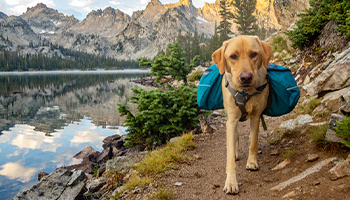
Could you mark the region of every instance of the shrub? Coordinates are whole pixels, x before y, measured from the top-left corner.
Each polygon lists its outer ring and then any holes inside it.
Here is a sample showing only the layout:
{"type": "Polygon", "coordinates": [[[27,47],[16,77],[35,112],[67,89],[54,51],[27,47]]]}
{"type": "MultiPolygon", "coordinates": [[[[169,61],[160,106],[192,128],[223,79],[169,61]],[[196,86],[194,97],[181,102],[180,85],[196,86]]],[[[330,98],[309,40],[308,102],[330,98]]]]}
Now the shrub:
{"type": "Polygon", "coordinates": [[[297,15],[302,18],[296,22],[297,28],[293,29],[295,30],[287,31],[286,33],[294,44],[292,46],[296,48],[303,49],[311,44],[320,34],[325,24],[330,21],[335,21],[340,26],[338,31],[350,38],[350,0],[310,0],[310,8],[304,13],[297,15]]]}
{"type": "Polygon", "coordinates": [[[169,91],[164,91],[159,89],[148,91],[140,88],[131,90],[137,95],[135,96],[131,96],[131,103],[136,103],[137,105],[138,113],[132,114],[125,106],[118,104],[118,111],[122,116],[127,115],[126,122],[127,130],[126,145],[130,147],[137,146],[141,148],[147,147],[151,147],[155,144],[158,145],[163,144],[172,137],[177,136],[186,131],[198,127],[198,115],[202,113],[199,108],[196,100],[197,96],[197,88],[192,84],[188,85],[184,84],[177,88],[173,88],[169,85],[167,85],[169,91]]]}
{"type": "Polygon", "coordinates": [[[350,116],[345,116],[343,120],[340,122],[337,121],[337,125],[339,126],[334,127],[335,131],[337,132],[337,136],[341,137],[343,139],[342,144],[343,144],[347,147],[350,148],[350,116]]]}
{"type": "Polygon", "coordinates": [[[189,75],[188,77],[188,81],[195,81],[200,80],[200,79],[202,76],[204,72],[205,71],[199,71],[201,70],[197,71],[196,71],[189,75]]]}
{"type": "Polygon", "coordinates": [[[274,53],[277,52],[282,52],[284,50],[288,52],[289,53],[291,52],[288,47],[287,44],[286,40],[281,36],[278,36],[274,38],[273,39],[271,43],[271,44],[273,48],[272,52],[274,53]]]}

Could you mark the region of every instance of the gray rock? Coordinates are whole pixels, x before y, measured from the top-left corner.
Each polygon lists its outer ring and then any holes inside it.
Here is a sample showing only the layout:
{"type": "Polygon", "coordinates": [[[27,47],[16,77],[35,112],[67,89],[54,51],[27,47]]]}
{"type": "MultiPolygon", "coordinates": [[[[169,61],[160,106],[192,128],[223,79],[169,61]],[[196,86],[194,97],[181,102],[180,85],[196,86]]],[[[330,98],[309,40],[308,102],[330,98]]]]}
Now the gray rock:
{"type": "Polygon", "coordinates": [[[170,143],[174,143],[180,140],[181,138],[181,136],[177,136],[179,137],[174,137],[169,140],[170,143]]]}
{"type": "Polygon", "coordinates": [[[291,119],[283,122],[281,123],[280,128],[285,129],[290,131],[294,130],[297,126],[301,126],[307,124],[307,123],[311,123],[313,121],[312,117],[308,114],[299,117],[295,119],[291,119]]]}
{"type": "Polygon", "coordinates": [[[69,186],[74,186],[79,183],[85,180],[86,178],[87,180],[87,177],[83,171],[81,170],[74,170],[72,176],[71,174],[71,178],[67,184],[69,186]]]}
{"type": "Polygon", "coordinates": [[[125,171],[129,171],[132,165],[133,165],[139,162],[145,157],[146,153],[144,152],[137,152],[139,153],[130,154],[126,156],[120,156],[113,159],[107,161],[106,166],[106,171],[117,172],[125,171]]]}
{"type": "Polygon", "coordinates": [[[341,143],[341,142],[343,139],[335,135],[337,134],[335,130],[334,129],[335,126],[337,126],[337,121],[340,122],[343,120],[344,116],[336,114],[332,114],[330,119],[328,129],[326,133],[325,139],[329,141],[334,142],[341,143]]]}
{"type": "Polygon", "coordinates": [[[49,175],[49,174],[43,171],[40,171],[38,174],[38,181],[39,181],[44,177],[48,175],[49,175]]]}
{"type": "Polygon", "coordinates": [[[317,154],[311,154],[309,155],[308,156],[306,162],[312,162],[317,160],[318,158],[319,160],[319,155],[317,154]]]}
{"type": "Polygon", "coordinates": [[[348,158],[349,159],[338,162],[333,168],[331,168],[328,172],[330,176],[331,180],[336,180],[343,177],[348,176],[350,176],[350,159],[348,158]]]}
{"type": "Polygon", "coordinates": [[[110,159],[111,159],[117,154],[119,150],[115,147],[113,146],[111,146],[105,149],[97,156],[96,161],[99,163],[103,163],[110,159]]]}
{"type": "Polygon", "coordinates": [[[91,182],[91,183],[86,186],[88,190],[88,191],[93,193],[101,189],[106,183],[106,179],[102,177],[98,178],[100,179],[96,179],[91,182]]]}
{"type": "Polygon", "coordinates": [[[320,93],[324,91],[331,91],[338,90],[350,85],[350,79],[347,77],[350,77],[350,48],[337,55],[335,59],[335,60],[331,62],[327,68],[319,75],[315,78],[315,80],[308,84],[303,86],[303,88],[307,91],[308,95],[315,95],[320,93]]]}
{"type": "Polygon", "coordinates": [[[73,157],[73,158],[82,159],[83,159],[99,151],[94,150],[92,146],[90,145],[89,145],[74,156],[73,157]]]}
{"type": "Polygon", "coordinates": [[[115,140],[118,140],[122,137],[120,135],[116,134],[105,138],[103,141],[103,143],[109,143],[115,140]]]}
{"type": "MultiPolygon", "coordinates": [[[[350,95],[350,87],[346,87],[346,88],[336,91],[328,93],[324,96],[322,101],[321,102],[322,106],[323,105],[329,110],[333,113],[337,113],[341,106],[341,102],[340,100],[344,94],[349,93],[350,95]]],[[[349,97],[347,97],[348,99],[349,101],[349,97]]]]}
{"type": "Polygon", "coordinates": [[[85,183],[86,177],[84,173],[76,171],[77,172],[71,172],[61,168],[56,170],[50,174],[44,177],[40,182],[33,186],[30,190],[18,193],[14,198],[15,200],[24,199],[34,199],[38,200],[57,199],[82,199],[83,190],[85,183]]]}
{"type": "Polygon", "coordinates": [[[342,114],[346,115],[350,115],[350,91],[348,91],[343,94],[342,95],[340,98],[340,106],[339,110],[342,114]]]}

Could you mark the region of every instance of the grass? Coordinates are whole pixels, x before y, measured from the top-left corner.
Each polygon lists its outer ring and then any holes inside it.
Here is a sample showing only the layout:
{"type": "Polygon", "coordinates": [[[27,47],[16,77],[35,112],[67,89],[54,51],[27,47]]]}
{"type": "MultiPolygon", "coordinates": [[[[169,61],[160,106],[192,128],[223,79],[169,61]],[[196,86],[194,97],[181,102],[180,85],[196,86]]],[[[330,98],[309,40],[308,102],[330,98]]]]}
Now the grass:
{"type": "Polygon", "coordinates": [[[163,189],[160,189],[160,190],[153,195],[152,194],[152,199],[168,200],[173,198],[173,193],[172,191],[168,191],[163,189]]]}
{"type": "Polygon", "coordinates": [[[303,103],[299,103],[296,107],[295,109],[294,109],[297,114],[311,114],[314,110],[317,107],[321,104],[321,100],[319,99],[313,99],[311,100],[303,106],[303,103]]]}
{"type": "Polygon", "coordinates": [[[278,36],[274,38],[273,39],[271,43],[272,47],[272,54],[274,54],[276,52],[282,52],[284,49],[287,53],[291,53],[291,52],[288,47],[286,40],[281,36],[278,36]]]}
{"type": "MultiPolygon", "coordinates": [[[[175,167],[177,163],[188,162],[191,158],[184,154],[186,150],[192,149],[195,147],[195,143],[193,141],[193,136],[192,132],[187,134],[183,134],[179,140],[173,143],[169,143],[165,146],[156,150],[151,151],[140,163],[134,166],[134,169],[138,172],[131,175],[129,179],[127,179],[125,184],[122,189],[122,190],[115,194],[115,196],[110,196],[110,198],[118,199],[120,195],[124,193],[124,191],[128,190],[132,190],[136,187],[143,187],[149,184],[154,180],[151,177],[152,174],[164,172],[165,170],[170,169],[175,167]]],[[[160,189],[151,197],[158,199],[171,199],[173,196],[173,192],[162,189],[160,189]]]]}
{"type": "Polygon", "coordinates": [[[191,159],[183,153],[184,151],[195,148],[195,143],[191,140],[193,140],[193,134],[184,134],[181,139],[173,143],[169,143],[164,147],[153,151],[148,154],[145,159],[134,168],[140,173],[143,174],[148,174],[159,173],[164,171],[168,169],[174,168],[175,164],[181,162],[189,161],[191,159]]]}
{"type": "Polygon", "coordinates": [[[325,143],[325,135],[328,128],[328,124],[323,124],[325,125],[315,126],[308,127],[309,138],[314,142],[318,144],[322,144],[325,143]]]}
{"type": "Polygon", "coordinates": [[[298,150],[294,148],[287,150],[283,152],[283,158],[285,159],[290,158],[294,155],[298,153],[298,150]]]}

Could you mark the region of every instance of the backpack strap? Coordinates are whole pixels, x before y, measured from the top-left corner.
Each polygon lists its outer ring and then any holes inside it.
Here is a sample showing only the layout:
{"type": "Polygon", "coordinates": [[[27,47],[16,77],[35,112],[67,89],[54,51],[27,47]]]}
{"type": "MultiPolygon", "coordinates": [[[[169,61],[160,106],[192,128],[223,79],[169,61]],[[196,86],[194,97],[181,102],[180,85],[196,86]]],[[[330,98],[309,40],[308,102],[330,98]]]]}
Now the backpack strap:
{"type": "MultiPolygon", "coordinates": [[[[225,76],[225,86],[229,91],[235,100],[235,103],[239,108],[242,114],[240,119],[238,120],[241,121],[245,121],[248,119],[246,118],[248,114],[245,108],[246,101],[247,103],[251,97],[257,94],[260,94],[266,87],[269,82],[269,79],[267,79],[267,83],[264,84],[255,89],[257,90],[257,91],[250,95],[247,93],[243,91],[241,92],[239,92],[235,90],[231,87],[230,86],[226,76],[226,73],[225,76]]],[[[266,126],[266,124],[265,123],[264,130],[266,126]]],[[[261,116],[262,118],[262,115],[261,116]]],[[[263,121],[263,118],[262,119],[263,121]]]]}

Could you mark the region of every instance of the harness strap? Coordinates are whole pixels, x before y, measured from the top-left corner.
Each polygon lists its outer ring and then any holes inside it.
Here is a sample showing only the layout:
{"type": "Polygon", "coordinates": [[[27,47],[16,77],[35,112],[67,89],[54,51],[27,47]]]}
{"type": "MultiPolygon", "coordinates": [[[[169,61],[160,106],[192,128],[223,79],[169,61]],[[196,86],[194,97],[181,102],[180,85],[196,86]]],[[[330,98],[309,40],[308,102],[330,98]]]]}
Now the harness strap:
{"type": "MultiPolygon", "coordinates": [[[[256,88],[257,91],[250,95],[247,93],[243,91],[241,92],[236,91],[231,87],[230,86],[226,76],[226,73],[225,75],[225,86],[229,91],[232,95],[235,100],[236,105],[238,106],[242,114],[240,119],[238,120],[241,121],[245,121],[247,120],[247,116],[248,114],[245,108],[246,101],[247,103],[251,97],[257,94],[260,94],[266,87],[268,83],[268,82],[256,88]]],[[[265,131],[267,129],[266,126],[265,122],[262,115],[261,115],[263,126],[265,131]]]]}

